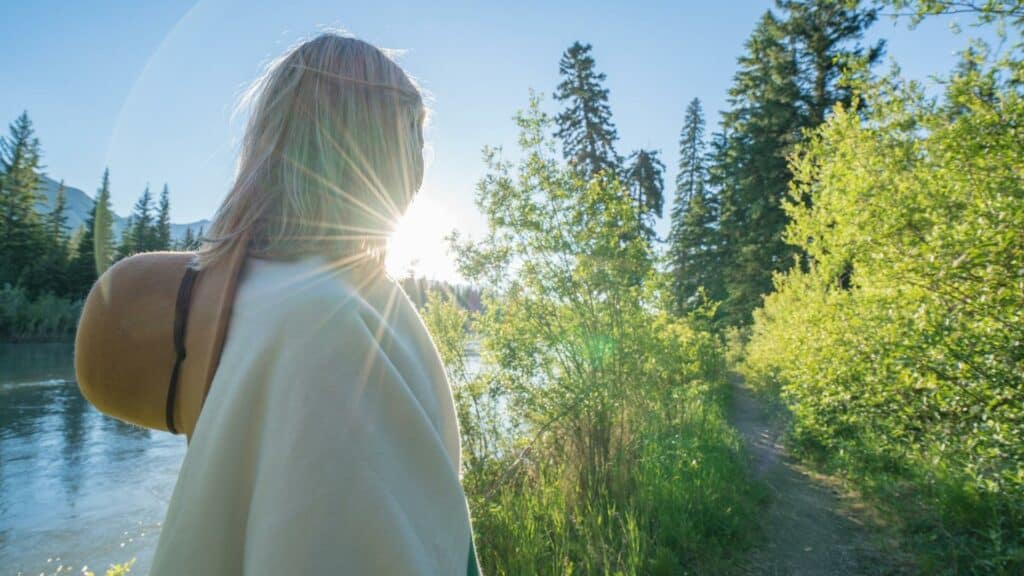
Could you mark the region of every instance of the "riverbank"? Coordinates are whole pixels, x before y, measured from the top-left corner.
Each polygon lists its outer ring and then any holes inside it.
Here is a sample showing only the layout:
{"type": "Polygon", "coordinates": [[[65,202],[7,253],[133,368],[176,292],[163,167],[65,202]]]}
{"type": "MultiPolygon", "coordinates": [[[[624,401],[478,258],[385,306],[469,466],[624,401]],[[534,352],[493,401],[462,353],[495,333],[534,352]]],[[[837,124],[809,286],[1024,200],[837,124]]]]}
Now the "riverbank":
{"type": "Polygon", "coordinates": [[[46,294],[33,298],[22,288],[9,286],[0,287],[0,342],[13,343],[73,342],[78,320],[81,314],[83,301],[46,294]]]}

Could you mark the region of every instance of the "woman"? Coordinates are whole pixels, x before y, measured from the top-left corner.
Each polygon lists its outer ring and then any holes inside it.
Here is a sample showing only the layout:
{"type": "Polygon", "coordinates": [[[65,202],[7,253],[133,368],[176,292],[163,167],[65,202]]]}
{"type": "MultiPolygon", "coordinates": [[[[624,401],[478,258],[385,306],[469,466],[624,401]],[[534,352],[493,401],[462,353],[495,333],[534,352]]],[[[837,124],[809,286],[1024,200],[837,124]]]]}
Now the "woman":
{"type": "Polygon", "coordinates": [[[252,113],[243,142],[236,181],[219,210],[199,257],[199,268],[210,267],[242,247],[249,252],[238,284],[223,350],[171,499],[151,571],[152,575],[413,574],[463,574],[477,572],[466,501],[459,482],[460,446],[453,400],[439,356],[414,308],[382,267],[386,237],[421,185],[424,109],[421,93],[400,67],[379,49],[354,38],[325,33],[294,48],[272,63],[250,93],[252,113]]]}

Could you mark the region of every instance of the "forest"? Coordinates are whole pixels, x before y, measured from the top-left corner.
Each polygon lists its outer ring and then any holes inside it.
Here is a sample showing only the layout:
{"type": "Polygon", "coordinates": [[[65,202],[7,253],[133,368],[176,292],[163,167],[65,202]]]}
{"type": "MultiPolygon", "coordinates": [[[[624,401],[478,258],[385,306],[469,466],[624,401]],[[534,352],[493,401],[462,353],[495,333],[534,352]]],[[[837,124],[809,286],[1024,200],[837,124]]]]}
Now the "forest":
{"type": "Polygon", "coordinates": [[[699,99],[688,105],[679,136],[679,175],[669,198],[658,150],[620,151],[607,90],[589,44],[575,43],[562,54],[554,114],[536,92],[517,116],[519,150],[484,149],[488,174],[478,183],[477,204],[490,223],[485,238],[450,237],[462,273],[483,290],[483,312],[470,314],[439,298],[429,302],[424,314],[454,380],[466,455],[465,482],[484,571],[497,574],[570,573],[593,574],[776,573],[752,564],[749,555],[772,528],[757,521],[772,498],[754,477],[727,409],[737,379],[786,414],[785,443],[804,465],[856,493],[874,515],[870,530],[890,559],[848,573],[1019,574],[1024,568],[1024,69],[1021,57],[1024,4],[1017,2],[896,1],[878,5],[822,0],[781,1],[758,21],[737,64],[727,109],[710,135],[699,99]],[[898,66],[879,72],[885,43],[866,44],[865,33],[883,13],[902,15],[910,26],[940,14],[968,15],[972,24],[998,26],[1001,46],[966,40],[957,66],[939,80],[937,94],[901,76],[898,66]],[[479,338],[481,367],[472,370],[464,351],[469,337],[479,338]],[[656,238],[651,224],[667,209],[672,229],[667,239],[656,238]]]}
{"type": "MultiPolygon", "coordinates": [[[[590,44],[576,41],[563,52],[551,98],[532,90],[514,120],[519,131],[516,151],[486,146],[475,202],[489,225],[480,239],[453,233],[448,239],[461,275],[473,285],[457,292],[410,279],[402,284],[419,307],[449,371],[461,426],[466,491],[482,568],[491,574],[751,574],[750,555],[766,537],[759,519],[773,496],[750,472],[751,464],[729,415],[730,400],[740,384],[784,413],[786,447],[809,469],[834,478],[873,510],[871,528],[894,560],[885,573],[1018,574],[1024,572],[1024,43],[1024,3],[1020,0],[779,0],[756,22],[736,63],[727,108],[710,129],[700,99],[692,99],[679,119],[678,178],[666,184],[663,150],[621,150],[605,80],[590,44]],[[865,40],[879,18],[896,17],[910,26],[944,15],[998,30],[998,46],[965,37],[958,63],[930,88],[902,76],[897,64],[883,70],[885,43],[865,40]],[[664,217],[671,221],[668,237],[659,239],[654,224],[664,217]]],[[[38,212],[42,150],[24,113],[0,143],[0,338],[43,337],[72,331],[85,293],[100,272],[117,259],[139,251],[194,247],[201,237],[170,242],[168,189],[156,200],[145,190],[120,241],[112,233],[107,171],[84,229],[68,231],[60,209],[38,212]]]]}
{"type": "Polygon", "coordinates": [[[73,335],[84,297],[100,274],[117,260],[138,252],[178,249],[187,250],[198,247],[198,238],[189,227],[182,239],[172,240],[171,233],[169,188],[165,184],[157,200],[147,186],[137,201],[119,238],[115,234],[109,169],[103,172],[102,182],[84,225],[74,230],[70,229],[64,183],[60,182],[52,207],[46,209],[42,189],[44,181],[43,151],[28,114],[24,112],[11,123],[8,135],[0,139],[0,288],[0,341],[67,339],[73,335]]]}

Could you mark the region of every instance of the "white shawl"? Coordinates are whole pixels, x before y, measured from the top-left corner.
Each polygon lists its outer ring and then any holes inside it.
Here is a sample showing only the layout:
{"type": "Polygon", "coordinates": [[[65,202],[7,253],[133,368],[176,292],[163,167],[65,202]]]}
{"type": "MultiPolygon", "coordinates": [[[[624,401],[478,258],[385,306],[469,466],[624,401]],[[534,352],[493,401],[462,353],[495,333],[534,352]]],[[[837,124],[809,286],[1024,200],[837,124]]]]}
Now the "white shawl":
{"type": "Polygon", "coordinates": [[[151,569],[152,576],[328,574],[473,574],[476,570],[468,511],[459,478],[460,446],[454,403],[440,358],[418,314],[394,280],[367,267],[335,269],[324,259],[278,262],[250,259],[241,277],[223,353],[174,490],[151,569]]]}

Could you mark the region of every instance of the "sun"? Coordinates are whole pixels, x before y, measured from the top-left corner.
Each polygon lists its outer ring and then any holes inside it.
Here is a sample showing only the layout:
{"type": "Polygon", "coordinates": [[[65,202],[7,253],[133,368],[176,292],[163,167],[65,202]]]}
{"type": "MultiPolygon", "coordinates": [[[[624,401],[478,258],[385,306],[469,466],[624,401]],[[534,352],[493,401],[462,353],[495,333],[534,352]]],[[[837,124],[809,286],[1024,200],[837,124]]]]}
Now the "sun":
{"type": "Polygon", "coordinates": [[[440,280],[456,281],[458,277],[452,257],[448,254],[445,236],[457,226],[453,211],[438,203],[428,194],[421,192],[414,200],[398,223],[394,232],[388,241],[387,270],[392,277],[399,278],[405,277],[412,273],[417,276],[440,280]]]}

